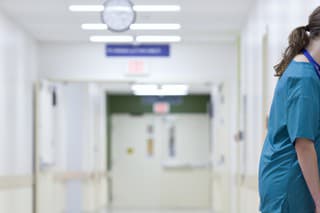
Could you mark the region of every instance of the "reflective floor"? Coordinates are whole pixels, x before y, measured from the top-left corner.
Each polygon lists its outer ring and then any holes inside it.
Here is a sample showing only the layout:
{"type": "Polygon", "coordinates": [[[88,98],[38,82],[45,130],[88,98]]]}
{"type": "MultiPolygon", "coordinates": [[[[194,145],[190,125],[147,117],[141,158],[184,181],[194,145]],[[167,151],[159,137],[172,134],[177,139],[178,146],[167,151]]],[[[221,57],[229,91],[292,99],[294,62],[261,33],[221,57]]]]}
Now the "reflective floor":
{"type": "Polygon", "coordinates": [[[211,210],[207,210],[191,209],[180,209],[162,210],[152,209],[146,210],[148,209],[141,210],[135,209],[137,210],[119,209],[115,209],[111,210],[111,209],[102,213],[212,213],[212,211],[211,210]]]}

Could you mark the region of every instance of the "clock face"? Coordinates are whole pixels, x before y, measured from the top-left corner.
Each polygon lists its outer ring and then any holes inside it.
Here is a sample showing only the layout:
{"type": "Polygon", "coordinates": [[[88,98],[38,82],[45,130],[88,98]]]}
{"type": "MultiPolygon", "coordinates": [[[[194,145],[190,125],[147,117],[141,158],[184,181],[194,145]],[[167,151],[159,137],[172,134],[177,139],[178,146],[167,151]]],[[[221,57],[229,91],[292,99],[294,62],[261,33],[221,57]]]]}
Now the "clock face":
{"type": "Polygon", "coordinates": [[[136,15],[133,9],[133,4],[128,0],[107,0],[104,5],[105,7],[104,11],[102,13],[102,18],[103,22],[107,25],[110,30],[118,32],[122,32],[127,31],[130,27],[131,24],[135,22],[136,15]]]}

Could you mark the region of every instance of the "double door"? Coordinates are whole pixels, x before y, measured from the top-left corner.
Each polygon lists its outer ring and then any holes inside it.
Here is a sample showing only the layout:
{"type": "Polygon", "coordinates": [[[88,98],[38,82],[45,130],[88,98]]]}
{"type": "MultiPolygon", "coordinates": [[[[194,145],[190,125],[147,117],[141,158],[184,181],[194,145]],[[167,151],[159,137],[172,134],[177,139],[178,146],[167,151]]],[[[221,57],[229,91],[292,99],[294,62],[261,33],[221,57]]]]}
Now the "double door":
{"type": "Polygon", "coordinates": [[[140,116],[135,116],[127,114],[114,114],[111,119],[112,139],[112,203],[114,207],[135,208],[201,208],[206,209],[210,207],[210,166],[209,161],[210,145],[209,118],[207,114],[177,114],[165,116],[161,116],[152,114],[147,114],[140,116]]]}

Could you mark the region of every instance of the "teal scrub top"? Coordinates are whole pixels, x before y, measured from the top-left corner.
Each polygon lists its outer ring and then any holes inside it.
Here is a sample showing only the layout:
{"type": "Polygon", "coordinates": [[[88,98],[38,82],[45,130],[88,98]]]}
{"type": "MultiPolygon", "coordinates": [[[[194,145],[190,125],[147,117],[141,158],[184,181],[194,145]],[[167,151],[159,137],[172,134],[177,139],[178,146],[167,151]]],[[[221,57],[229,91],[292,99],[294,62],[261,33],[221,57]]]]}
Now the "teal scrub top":
{"type": "Polygon", "coordinates": [[[260,161],[259,174],[260,211],[263,213],[314,213],[315,207],[313,200],[307,186],[298,162],[296,151],[294,146],[296,138],[305,138],[314,142],[317,154],[319,160],[320,150],[319,142],[320,138],[320,80],[312,64],[305,62],[300,62],[292,61],[278,82],[275,91],[269,119],[268,131],[263,148],[260,161]]]}

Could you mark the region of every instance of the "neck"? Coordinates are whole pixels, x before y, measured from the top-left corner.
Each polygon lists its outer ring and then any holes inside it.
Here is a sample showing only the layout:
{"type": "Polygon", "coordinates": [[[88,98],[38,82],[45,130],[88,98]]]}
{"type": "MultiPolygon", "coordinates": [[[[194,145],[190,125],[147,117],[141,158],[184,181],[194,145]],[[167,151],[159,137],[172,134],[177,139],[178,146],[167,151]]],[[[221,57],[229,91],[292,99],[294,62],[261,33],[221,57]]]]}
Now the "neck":
{"type": "Polygon", "coordinates": [[[317,40],[311,40],[309,45],[306,47],[308,48],[306,48],[311,55],[318,64],[320,64],[320,39],[315,39],[317,40]]]}

